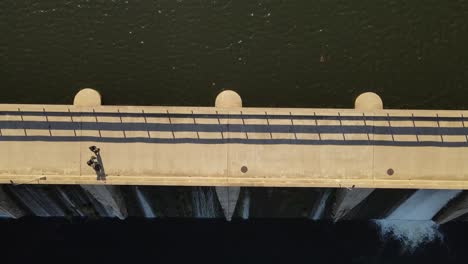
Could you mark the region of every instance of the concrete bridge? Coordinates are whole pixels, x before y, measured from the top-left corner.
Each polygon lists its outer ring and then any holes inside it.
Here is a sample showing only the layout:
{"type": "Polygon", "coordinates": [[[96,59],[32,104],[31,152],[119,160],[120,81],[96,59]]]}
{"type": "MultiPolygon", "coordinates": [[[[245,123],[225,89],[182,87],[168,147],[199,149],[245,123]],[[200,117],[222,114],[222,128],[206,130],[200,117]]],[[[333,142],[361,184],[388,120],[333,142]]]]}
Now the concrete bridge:
{"type": "MultiPolygon", "coordinates": [[[[357,98],[353,109],[243,108],[240,96],[229,90],[218,95],[214,107],[176,107],[102,106],[100,94],[90,89],[84,89],[75,98],[74,105],[0,105],[0,182],[3,186],[1,207],[5,215],[18,216],[29,213],[38,215],[40,204],[53,204],[52,200],[64,200],[76,206],[65,189],[88,201],[96,214],[124,217],[128,214],[121,189],[128,189],[149,216],[153,210],[140,190],[144,186],[212,186],[216,192],[207,187],[197,194],[205,199],[215,194],[227,218],[231,218],[239,206],[239,196],[247,196],[241,189],[248,190],[254,187],[312,187],[316,202],[314,207],[319,218],[325,214],[336,220],[343,218],[373,196],[380,197],[388,188],[409,189],[396,191],[395,202],[383,211],[388,214],[414,194],[414,189],[428,189],[424,195],[435,192],[436,201],[444,200],[432,216],[441,223],[461,216],[468,212],[467,195],[463,190],[468,189],[468,111],[402,110],[383,109],[382,99],[372,93],[365,93],[357,98]],[[86,163],[95,155],[99,171],[86,163]],[[50,189],[44,194],[41,188],[52,189],[56,198],[51,198],[50,189]],[[92,145],[101,150],[96,154],[90,151],[92,145]]],[[[42,215],[65,215],[63,208],[52,210],[45,206],[42,215]]]]}

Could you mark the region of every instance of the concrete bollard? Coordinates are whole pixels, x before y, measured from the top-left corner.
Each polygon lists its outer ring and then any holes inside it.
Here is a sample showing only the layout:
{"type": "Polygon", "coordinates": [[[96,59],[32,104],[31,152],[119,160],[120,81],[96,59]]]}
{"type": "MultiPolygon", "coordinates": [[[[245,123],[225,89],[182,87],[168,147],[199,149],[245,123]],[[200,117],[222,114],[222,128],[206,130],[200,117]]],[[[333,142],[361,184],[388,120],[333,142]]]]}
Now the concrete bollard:
{"type": "Polygon", "coordinates": [[[371,92],[361,93],[356,99],[355,102],[355,109],[357,110],[366,111],[379,110],[383,109],[383,102],[379,95],[375,93],[371,92]]]}
{"type": "Polygon", "coordinates": [[[216,107],[225,108],[231,108],[242,107],[242,100],[239,94],[234,91],[230,90],[225,90],[218,94],[215,101],[215,105],[216,107]]]}
{"type": "Polygon", "coordinates": [[[101,97],[100,93],[97,91],[93,89],[89,88],[87,88],[80,90],[75,96],[73,106],[99,106],[102,104],[101,97]]]}

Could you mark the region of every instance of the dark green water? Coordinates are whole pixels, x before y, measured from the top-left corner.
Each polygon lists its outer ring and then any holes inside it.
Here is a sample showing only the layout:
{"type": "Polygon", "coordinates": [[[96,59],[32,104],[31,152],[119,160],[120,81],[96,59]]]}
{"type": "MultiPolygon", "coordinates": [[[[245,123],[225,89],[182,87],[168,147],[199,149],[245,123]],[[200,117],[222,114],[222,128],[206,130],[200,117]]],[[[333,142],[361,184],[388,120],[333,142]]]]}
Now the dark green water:
{"type": "Polygon", "coordinates": [[[468,2],[461,0],[444,1],[436,0],[283,0],[258,1],[202,0],[129,1],[113,0],[1,0],[0,5],[0,103],[71,103],[75,93],[82,87],[94,87],[102,92],[106,104],[169,105],[212,105],[217,93],[227,87],[237,90],[243,97],[245,106],[337,107],[352,107],[355,96],[364,91],[375,91],[381,95],[386,106],[392,108],[468,108],[468,2]]]}

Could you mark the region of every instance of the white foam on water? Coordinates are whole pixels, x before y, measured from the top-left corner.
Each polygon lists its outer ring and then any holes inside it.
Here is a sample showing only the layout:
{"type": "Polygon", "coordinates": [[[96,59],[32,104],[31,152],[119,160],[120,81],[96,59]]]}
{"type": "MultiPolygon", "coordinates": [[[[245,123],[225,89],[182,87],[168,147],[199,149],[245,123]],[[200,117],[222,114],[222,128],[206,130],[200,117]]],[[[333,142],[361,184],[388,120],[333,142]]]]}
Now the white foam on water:
{"type": "Polygon", "coordinates": [[[454,190],[418,190],[387,217],[382,220],[376,220],[375,222],[379,227],[382,238],[384,239],[390,236],[400,241],[406,250],[413,251],[423,244],[438,240],[443,240],[443,235],[438,228],[440,226],[431,220],[447,203],[458,195],[462,191],[454,190]]]}
{"type": "Polygon", "coordinates": [[[384,240],[390,237],[399,241],[400,241],[403,247],[407,251],[412,252],[422,245],[439,240],[442,241],[444,237],[442,233],[440,232],[436,223],[430,220],[424,221],[419,220],[415,221],[405,220],[375,220],[375,222],[379,228],[382,239],[384,240]]]}
{"type": "Polygon", "coordinates": [[[144,216],[147,218],[156,218],[156,215],[149,204],[147,200],[143,194],[139,189],[138,187],[136,188],[137,198],[143,210],[144,216]]]}

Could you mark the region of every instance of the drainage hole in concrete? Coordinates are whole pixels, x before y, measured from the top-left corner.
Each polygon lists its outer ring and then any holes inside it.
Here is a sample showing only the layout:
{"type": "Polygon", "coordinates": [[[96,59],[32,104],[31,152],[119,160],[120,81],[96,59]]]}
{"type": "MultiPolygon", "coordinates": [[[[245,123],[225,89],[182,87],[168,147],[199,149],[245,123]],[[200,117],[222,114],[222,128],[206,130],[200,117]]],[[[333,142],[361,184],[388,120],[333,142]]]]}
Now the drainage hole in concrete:
{"type": "Polygon", "coordinates": [[[242,166],[241,168],[241,172],[244,173],[245,173],[249,170],[248,169],[246,166],[242,166]]]}

